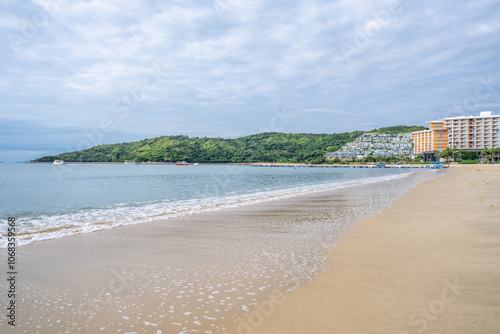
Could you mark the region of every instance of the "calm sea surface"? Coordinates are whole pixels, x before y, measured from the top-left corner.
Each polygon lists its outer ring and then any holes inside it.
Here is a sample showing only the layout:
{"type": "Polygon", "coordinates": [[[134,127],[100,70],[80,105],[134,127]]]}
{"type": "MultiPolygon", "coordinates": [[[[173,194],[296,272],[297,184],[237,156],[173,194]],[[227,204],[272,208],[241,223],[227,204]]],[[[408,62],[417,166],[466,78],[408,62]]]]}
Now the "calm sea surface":
{"type": "Polygon", "coordinates": [[[20,228],[19,245],[27,244],[35,241],[94,231],[129,224],[133,224],[256,203],[307,193],[400,177],[416,171],[408,169],[372,169],[290,168],[257,168],[244,165],[201,165],[197,166],[151,165],[83,164],[53,165],[49,164],[0,164],[0,218],[16,217],[20,228]]]}
{"type": "MultiPolygon", "coordinates": [[[[269,303],[326,270],[326,252],[358,222],[384,210],[413,187],[447,172],[408,169],[257,168],[248,166],[201,165],[197,166],[82,164],[56,166],[47,164],[0,164],[1,218],[12,216],[18,218],[17,237],[20,246],[32,243],[34,247],[18,247],[17,252],[23,275],[19,288],[21,319],[16,327],[16,333],[67,333],[72,325],[80,333],[249,333],[262,301],[269,303]],[[157,220],[161,221],[116,230],[112,233],[96,233],[88,238],[64,238],[66,236],[157,220]],[[121,290],[109,290],[117,278],[128,283],[121,290]],[[53,243],[39,240],[63,238],[53,243]]],[[[8,281],[0,281],[0,290],[7,291],[8,281]]],[[[0,328],[7,326],[8,317],[1,317],[0,328]]],[[[7,252],[0,252],[0,262],[5,263],[7,252]]]]}

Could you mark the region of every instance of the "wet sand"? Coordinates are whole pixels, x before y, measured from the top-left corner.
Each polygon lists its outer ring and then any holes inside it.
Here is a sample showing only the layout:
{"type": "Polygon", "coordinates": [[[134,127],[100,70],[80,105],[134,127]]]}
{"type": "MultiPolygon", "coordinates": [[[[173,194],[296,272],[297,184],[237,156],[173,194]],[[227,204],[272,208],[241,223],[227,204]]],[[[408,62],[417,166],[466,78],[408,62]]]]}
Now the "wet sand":
{"type": "MultiPolygon", "coordinates": [[[[325,264],[327,249],[349,231],[355,223],[391,206],[391,202],[405,193],[408,189],[440,171],[425,173],[399,179],[305,195],[253,205],[148,223],[120,227],[107,230],[33,243],[18,248],[18,326],[9,332],[22,333],[237,333],[238,319],[246,319],[264,304],[272,308],[274,304],[265,303],[274,297],[275,305],[282,300],[282,296],[296,287],[313,279],[326,270],[325,264]]],[[[4,317],[0,322],[0,329],[8,328],[4,317]]],[[[2,293],[0,300],[4,305],[6,299],[2,293]]],[[[6,287],[2,281],[0,287],[3,292],[6,287]]]]}
{"type": "Polygon", "coordinates": [[[463,333],[499,334],[500,326],[500,166],[480,166],[452,166],[452,173],[413,188],[392,207],[381,214],[359,223],[338,245],[329,251],[328,271],[285,296],[279,305],[262,304],[262,309],[246,318],[231,331],[237,333],[313,333],[317,334],[344,333],[393,333],[397,334],[430,333],[450,334],[463,333]]]}

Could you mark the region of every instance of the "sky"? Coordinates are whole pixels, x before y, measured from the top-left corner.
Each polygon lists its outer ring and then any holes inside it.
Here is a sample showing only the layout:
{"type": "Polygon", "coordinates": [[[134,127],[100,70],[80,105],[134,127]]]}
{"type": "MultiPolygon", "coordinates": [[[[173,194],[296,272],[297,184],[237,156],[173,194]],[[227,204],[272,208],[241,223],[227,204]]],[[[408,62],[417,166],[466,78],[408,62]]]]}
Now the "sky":
{"type": "Polygon", "coordinates": [[[83,149],[96,145],[132,141],[164,135],[179,135],[232,138],[268,131],[299,133],[335,133],[397,125],[425,125],[426,121],[461,115],[475,115],[486,109],[500,115],[500,1],[486,0],[460,1],[400,0],[383,1],[357,0],[326,1],[322,0],[206,0],[135,1],[121,0],[1,0],[0,5],[0,85],[0,161],[12,162],[83,149]]]}

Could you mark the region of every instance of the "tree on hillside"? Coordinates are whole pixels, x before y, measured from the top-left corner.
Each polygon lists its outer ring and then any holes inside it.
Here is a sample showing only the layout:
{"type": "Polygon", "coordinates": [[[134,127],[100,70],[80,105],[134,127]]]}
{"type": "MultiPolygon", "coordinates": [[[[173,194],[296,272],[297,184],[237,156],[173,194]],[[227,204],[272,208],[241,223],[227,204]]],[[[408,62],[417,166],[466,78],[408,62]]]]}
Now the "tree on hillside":
{"type": "Polygon", "coordinates": [[[422,126],[418,126],[414,125],[415,126],[397,125],[399,126],[382,127],[384,128],[375,129],[368,132],[373,133],[384,133],[393,134],[406,133],[418,131],[427,130],[428,128],[422,126]]]}
{"type": "MultiPolygon", "coordinates": [[[[47,156],[36,159],[35,162],[51,162],[55,160],[63,160],[69,162],[122,162],[126,160],[134,160],[138,162],[152,161],[163,162],[174,162],[180,160],[191,162],[206,162],[210,163],[237,162],[245,163],[258,161],[275,162],[320,162],[324,160],[325,153],[336,151],[346,144],[351,142],[364,133],[364,131],[331,134],[291,133],[273,133],[269,132],[231,139],[200,137],[189,137],[184,135],[156,137],[128,143],[110,144],[99,145],[85,150],[64,153],[54,156],[47,156]]],[[[408,132],[416,127],[398,126],[383,129],[392,132],[408,132]]],[[[368,159],[376,160],[373,156],[368,159]]]]}

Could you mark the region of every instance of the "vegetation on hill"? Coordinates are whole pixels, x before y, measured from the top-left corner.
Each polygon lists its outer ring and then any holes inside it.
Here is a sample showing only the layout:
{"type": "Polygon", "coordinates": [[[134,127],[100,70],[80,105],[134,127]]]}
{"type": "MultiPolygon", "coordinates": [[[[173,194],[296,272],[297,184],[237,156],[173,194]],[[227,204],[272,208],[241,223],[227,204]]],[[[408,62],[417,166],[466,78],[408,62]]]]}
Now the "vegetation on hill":
{"type": "Polygon", "coordinates": [[[396,125],[398,126],[384,127],[369,132],[374,133],[386,133],[391,134],[406,133],[419,131],[428,130],[428,128],[421,126],[416,126],[396,125]]]}
{"type": "Polygon", "coordinates": [[[215,163],[264,161],[269,162],[285,162],[292,163],[301,162],[320,163],[324,161],[324,153],[337,150],[363,133],[363,130],[345,133],[335,134],[301,134],[279,133],[262,133],[234,139],[189,137],[184,135],[156,137],[135,142],[97,146],[84,150],[65,153],[54,156],[46,156],[33,161],[38,162],[51,162],[58,159],[68,162],[122,162],[126,160],[162,162],[172,162],[184,160],[188,162],[208,162],[215,163]]]}

